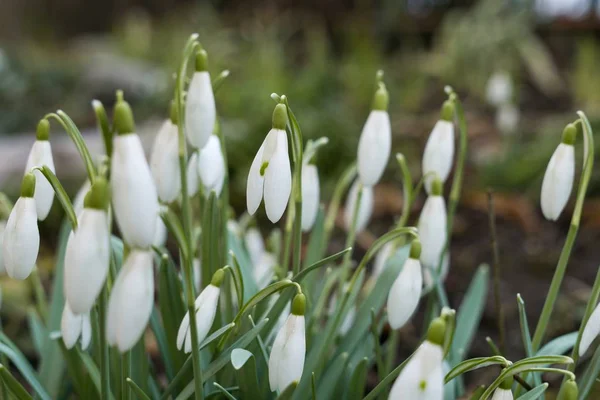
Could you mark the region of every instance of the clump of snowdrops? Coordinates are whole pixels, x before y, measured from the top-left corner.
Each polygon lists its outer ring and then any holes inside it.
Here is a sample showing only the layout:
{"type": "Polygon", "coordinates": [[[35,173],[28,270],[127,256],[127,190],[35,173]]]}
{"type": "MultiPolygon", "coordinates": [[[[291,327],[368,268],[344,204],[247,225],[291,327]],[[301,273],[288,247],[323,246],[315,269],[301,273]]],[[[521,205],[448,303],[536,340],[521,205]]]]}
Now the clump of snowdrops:
{"type": "Polygon", "coordinates": [[[500,347],[489,338],[490,356],[465,359],[477,331],[488,291],[489,267],[479,266],[462,303],[454,310],[448,300],[443,283],[450,267],[449,246],[455,212],[460,199],[467,144],[467,128],[460,99],[450,87],[422,156],[422,178],[414,185],[403,154],[394,155],[402,177],[404,205],[396,225],[373,243],[357,265],[351,256],[356,234],[367,228],[373,206],[373,189],[389,164],[392,137],[388,106],[390,99],[380,71],[376,75],[372,106],[361,132],[356,162],[343,172],[326,207],[322,206],[316,154],[327,138],[304,142],[299,121],[285,95],[271,94],[275,102],[272,124],[251,165],[247,180],[247,212],[237,219],[229,207],[226,136],[220,128],[214,94],[223,85],[227,70],[212,79],[207,55],[194,34],[184,46],[169,116],[158,131],[148,162],[136,133],[134,115],[122,91],[117,92],[111,122],[101,102],[92,102],[105,146],[105,155],[92,157],[77,127],[63,110],[48,114],[38,123],[37,136],[27,163],[20,196],[12,208],[4,200],[3,266],[10,278],[32,280],[38,307],[30,313],[31,332],[40,361],[36,370],[7,336],[0,332],[2,394],[20,398],[130,398],[325,399],[456,399],[462,396],[480,399],[537,399],[550,386],[542,380],[551,375],[564,375],[558,394],[561,399],[585,399],[600,370],[600,349],[589,362],[585,357],[600,329],[600,309],[595,309],[600,295],[600,272],[596,280],[580,330],[545,342],[545,334],[579,226],[583,203],[594,160],[592,131],[584,113],[565,128],[560,143],[551,159],[542,185],[541,208],[547,219],[557,220],[571,196],[575,171],[575,145],[582,136],[585,152],[571,227],[534,335],[530,336],[523,299],[517,295],[525,353],[521,360],[509,360],[502,355],[504,324],[500,324],[500,347]],[[87,181],[72,203],[55,174],[50,143],[50,122],[57,122],[71,137],[86,167],[87,181]],[[52,290],[48,300],[35,267],[39,246],[38,220],[46,219],[55,197],[65,211],[52,290]],[[425,312],[422,340],[410,357],[397,362],[398,330],[407,324],[420,306],[425,312]],[[330,255],[329,244],[343,197],[347,192],[344,213],[346,249],[330,255]],[[495,368],[497,378],[472,392],[465,388],[462,375],[482,367],[495,368]],[[263,204],[266,215],[274,225],[267,244],[252,220],[263,204]],[[427,198],[415,226],[408,226],[414,201],[421,194],[427,198]],[[367,387],[367,374],[377,373],[376,387],[367,387]],[[175,254],[164,246],[169,235],[177,245],[175,254]],[[150,358],[146,348],[156,345],[160,359],[150,358]],[[392,333],[383,340],[382,330],[389,325],[392,333]]]}

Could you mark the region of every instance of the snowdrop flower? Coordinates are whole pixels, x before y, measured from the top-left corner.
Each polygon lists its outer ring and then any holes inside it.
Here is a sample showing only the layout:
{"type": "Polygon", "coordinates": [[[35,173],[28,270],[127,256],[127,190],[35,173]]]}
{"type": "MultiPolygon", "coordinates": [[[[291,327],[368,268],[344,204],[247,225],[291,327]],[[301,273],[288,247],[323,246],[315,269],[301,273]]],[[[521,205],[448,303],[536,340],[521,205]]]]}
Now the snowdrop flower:
{"type": "Polygon", "coordinates": [[[157,247],[161,247],[165,246],[167,238],[167,228],[159,214],[158,213],[156,220],[155,230],[155,234],[152,245],[157,247]]]}
{"type": "MultiPolygon", "coordinates": [[[[30,151],[27,161],[25,173],[30,172],[32,168],[46,166],[54,173],[55,169],[49,138],[50,125],[48,119],[42,119],[37,126],[36,139],[30,151]]],[[[40,171],[35,170],[34,173],[36,177],[36,184],[34,197],[37,213],[37,218],[41,221],[45,220],[51,208],[54,198],[55,193],[51,185],[40,171]]]]}
{"type": "Polygon", "coordinates": [[[507,72],[503,71],[498,71],[489,78],[486,88],[486,100],[492,105],[497,107],[510,101],[512,97],[513,87],[511,78],[507,72]]]}
{"type": "Polygon", "coordinates": [[[305,306],[306,300],[304,294],[300,293],[294,297],[292,304],[291,312],[284,325],[279,331],[273,344],[268,364],[270,389],[281,392],[287,388],[291,383],[300,381],[303,372],[306,350],[305,327],[305,306]]]}
{"type": "Polygon", "coordinates": [[[352,305],[352,306],[348,311],[342,322],[342,323],[339,328],[339,332],[340,336],[344,336],[352,327],[356,319],[357,310],[356,309],[356,305],[352,305]]]}
{"type": "Polygon", "coordinates": [[[422,165],[422,172],[425,179],[425,188],[429,194],[431,190],[431,183],[436,175],[442,182],[445,182],[451,171],[454,153],[454,125],[453,121],[454,115],[454,106],[452,101],[448,100],[442,105],[441,118],[436,123],[429,137],[424,150],[422,165]]]}
{"type": "Polygon", "coordinates": [[[72,312],[67,301],[63,310],[61,321],[61,331],[62,339],[67,349],[73,348],[77,342],[77,341],[81,336],[81,344],[82,350],[86,350],[91,341],[91,323],[89,313],[79,315],[72,312]]]}
{"type": "Polygon", "coordinates": [[[417,239],[412,242],[409,257],[404,264],[398,276],[395,280],[390,290],[387,301],[387,309],[390,326],[394,329],[398,329],[405,325],[417,308],[421,296],[423,280],[421,265],[419,259],[421,251],[421,244],[417,239]]]}
{"type": "Polygon", "coordinates": [[[114,127],[118,134],[114,138],[111,168],[111,183],[113,207],[117,223],[125,242],[132,247],[147,248],[151,246],[155,237],[156,219],[159,211],[156,187],[139,138],[135,131],[133,116],[128,103],[123,100],[123,94],[120,90],[117,94],[117,101],[114,112],[114,127]]]}
{"type": "Polygon", "coordinates": [[[202,284],[202,279],[201,262],[199,258],[194,258],[192,262],[193,271],[194,277],[194,284],[195,292],[200,292],[202,284]]]}
{"type": "Polygon", "coordinates": [[[171,118],[166,120],[161,127],[155,139],[150,157],[150,167],[160,201],[167,203],[173,202],[178,196],[181,190],[181,183],[179,163],[179,141],[176,111],[174,103],[171,104],[171,118]]]}
{"type": "Polygon", "coordinates": [[[439,179],[435,179],[432,184],[431,192],[427,199],[421,212],[418,224],[418,230],[422,248],[420,260],[423,267],[437,270],[441,255],[444,249],[447,237],[447,221],[445,201],[442,195],[442,184],[439,179]]]}
{"type": "Polygon", "coordinates": [[[186,134],[190,143],[194,148],[201,149],[206,145],[213,130],[216,120],[216,109],[215,102],[210,75],[207,69],[207,52],[201,49],[196,55],[195,69],[196,71],[193,76],[188,90],[185,108],[185,120],[186,134]]]}
{"type": "Polygon", "coordinates": [[[598,304],[589,318],[584,328],[579,345],[579,357],[583,356],[591,344],[594,340],[600,333],[600,304],[598,304]]]}
{"type": "Polygon", "coordinates": [[[513,400],[514,398],[513,394],[511,389],[513,384],[514,378],[511,376],[507,377],[494,392],[491,400],[513,400]]]}
{"type": "Polygon", "coordinates": [[[519,109],[514,105],[510,103],[507,103],[502,105],[497,109],[496,114],[496,125],[502,134],[508,135],[514,133],[517,127],[519,121],[520,115],[519,109]]]}
{"type": "Polygon", "coordinates": [[[272,127],[258,151],[251,165],[247,182],[247,208],[250,215],[254,215],[264,198],[266,213],[271,222],[276,223],[281,217],[286,208],[291,192],[291,183],[292,185],[290,162],[288,152],[288,144],[286,130],[287,112],[285,104],[278,104],[273,112],[272,127]]]}
{"type": "Polygon", "coordinates": [[[199,161],[198,152],[193,152],[190,157],[188,161],[187,170],[187,181],[188,197],[194,197],[198,191],[199,187],[199,181],[200,179],[198,173],[198,167],[199,161]]]}
{"type": "Polygon", "coordinates": [[[541,192],[541,205],[542,211],[546,219],[553,221],[557,220],[567,203],[572,190],[575,170],[575,156],[574,146],[577,130],[573,124],[568,124],[563,131],[562,142],[558,145],[549,162],[543,180],[541,192]]]}
{"type": "Polygon", "coordinates": [[[431,324],[428,331],[426,339],[415,352],[394,383],[388,398],[390,400],[403,400],[407,399],[416,400],[442,400],[444,394],[443,389],[444,385],[443,364],[443,351],[442,347],[444,339],[445,327],[445,323],[442,318],[436,318],[431,324]]]}
{"type": "Polygon", "coordinates": [[[142,336],[149,321],[154,301],[153,253],[148,250],[140,250],[134,249],[128,255],[114,283],[109,299],[107,315],[107,342],[111,345],[116,345],[121,353],[130,350],[142,336]]]}
{"type": "MultiPolygon", "coordinates": [[[[0,246],[0,274],[2,274],[6,272],[5,268],[3,252],[2,246],[0,246]]],[[[0,244],[3,242],[4,238],[4,234],[6,227],[6,221],[0,221],[0,244]]]]}
{"type": "Polygon", "coordinates": [[[313,226],[315,222],[318,213],[319,207],[320,188],[319,181],[318,171],[316,166],[311,164],[305,164],[303,163],[301,176],[302,196],[302,222],[301,220],[302,230],[305,232],[309,231],[313,226]]]}
{"type": "MultiPolygon", "coordinates": [[[[355,228],[356,233],[362,232],[365,229],[369,222],[373,211],[373,187],[363,186],[358,211],[355,228]]],[[[350,189],[347,197],[344,212],[344,221],[347,230],[350,230],[352,223],[360,186],[361,184],[359,180],[356,180],[350,189]]]]}
{"type": "MultiPolygon", "coordinates": [[[[200,343],[205,339],[213,324],[217,309],[220,291],[220,287],[224,277],[224,269],[219,269],[214,274],[210,283],[200,294],[195,301],[196,323],[198,338],[198,343],[200,343]]],[[[185,353],[190,353],[192,349],[189,313],[186,313],[180,325],[177,336],[177,347],[179,351],[183,348],[185,353]]]]}
{"type": "Polygon", "coordinates": [[[108,204],[110,200],[108,184],[103,178],[98,178],[84,199],[84,208],[78,217],[78,228],[71,232],[67,243],[64,264],[64,286],[66,301],[72,311],[76,314],[82,314],[89,313],[106,280],[110,258],[110,236],[107,211],[108,204]]]}
{"type": "Polygon", "coordinates": [[[198,165],[198,173],[201,181],[205,189],[206,193],[210,193],[213,189],[219,197],[223,187],[226,172],[226,168],[219,137],[215,135],[211,135],[206,144],[199,152],[198,165]]]}
{"type": "Polygon", "coordinates": [[[3,240],[3,250],[4,264],[6,271],[11,278],[22,280],[26,279],[30,274],[34,267],[38,254],[40,237],[37,222],[37,214],[34,196],[36,185],[36,179],[34,173],[28,173],[24,176],[21,188],[21,196],[15,204],[10,214],[5,228],[3,240]]]}
{"type": "Polygon", "coordinates": [[[270,282],[274,272],[277,261],[273,254],[270,253],[265,250],[263,238],[257,228],[252,227],[248,229],[245,235],[245,240],[252,264],[253,268],[252,274],[257,286],[261,289],[267,286],[270,282]]]}
{"type": "Polygon", "coordinates": [[[387,110],[389,99],[388,93],[384,85],[381,82],[378,89],[375,94],[371,111],[363,128],[359,142],[358,149],[358,174],[361,182],[366,186],[373,186],[379,181],[386,167],[391,151],[391,124],[387,110]]]}

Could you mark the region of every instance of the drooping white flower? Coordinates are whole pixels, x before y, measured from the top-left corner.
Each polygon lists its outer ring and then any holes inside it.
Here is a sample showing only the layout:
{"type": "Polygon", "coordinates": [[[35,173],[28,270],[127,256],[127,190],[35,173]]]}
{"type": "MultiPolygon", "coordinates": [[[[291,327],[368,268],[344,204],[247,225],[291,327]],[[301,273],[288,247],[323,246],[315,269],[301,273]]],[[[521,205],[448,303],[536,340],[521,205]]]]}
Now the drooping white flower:
{"type": "Polygon", "coordinates": [[[274,271],[277,261],[273,254],[266,252],[263,239],[258,229],[253,226],[246,231],[245,237],[245,241],[253,268],[252,272],[254,280],[260,289],[268,285],[273,277],[274,271]]]}
{"type": "Polygon", "coordinates": [[[361,182],[366,186],[373,186],[378,182],[383,174],[389,158],[391,150],[391,125],[389,115],[387,111],[389,97],[385,85],[381,84],[375,94],[372,109],[363,128],[359,142],[358,149],[358,174],[361,182]]]}
{"type": "Polygon", "coordinates": [[[514,379],[513,376],[510,376],[504,380],[496,390],[495,390],[491,399],[494,400],[513,400],[514,398],[513,394],[511,389],[513,384],[514,379]]]}
{"type": "Polygon", "coordinates": [[[305,296],[301,293],[296,295],[292,303],[291,312],[284,325],[279,331],[274,341],[268,363],[270,387],[271,391],[284,391],[291,383],[300,381],[303,372],[306,350],[305,327],[305,296]]]}
{"type": "Polygon", "coordinates": [[[166,226],[163,221],[159,214],[156,219],[155,235],[153,241],[153,246],[160,247],[161,247],[165,246],[167,238],[167,234],[168,234],[166,226]]]}
{"type": "Polygon", "coordinates": [[[421,296],[423,281],[421,264],[419,260],[421,249],[421,245],[416,239],[411,245],[410,255],[404,264],[399,274],[392,285],[387,300],[387,308],[389,323],[393,329],[398,329],[405,325],[414,313],[418,305],[421,296]]]}
{"type": "MultiPolygon", "coordinates": [[[[42,118],[37,127],[36,140],[33,145],[28,156],[25,173],[30,172],[32,168],[46,166],[54,173],[55,169],[49,137],[49,133],[50,125],[48,120],[42,118]]],[[[36,177],[36,184],[34,197],[37,211],[37,218],[41,221],[45,220],[51,208],[54,198],[55,193],[51,185],[40,171],[35,170],[34,173],[36,177]]]]}
{"type": "Polygon", "coordinates": [[[418,230],[422,248],[420,260],[424,268],[437,269],[441,255],[444,249],[447,237],[447,221],[445,201],[442,195],[442,183],[437,179],[433,181],[431,192],[426,201],[421,212],[418,224],[418,230]]]}
{"type": "MultiPolygon", "coordinates": [[[[0,274],[2,274],[6,272],[4,260],[3,250],[3,246],[0,246],[0,274]]],[[[6,221],[0,221],[0,244],[3,243],[4,238],[4,234],[6,227],[6,221]]]]}
{"type": "Polygon", "coordinates": [[[287,111],[285,105],[279,103],[275,108],[273,115],[273,125],[258,151],[251,165],[247,182],[247,208],[250,215],[255,214],[264,197],[266,214],[270,221],[274,223],[279,221],[285,210],[290,196],[292,183],[287,136],[285,129],[287,118],[287,111]]]}
{"type": "Polygon", "coordinates": [[[113,141],[113,152],[111,162],[111,176],[112,202],[117,224],[125,242],[131,247],[146,248],[151,246],[155,237],[156,221],[159,210],[156,187],[139,138],[134,132],[133,116],[130,107],[123,99],[120,92],[115,109],[114,125],[117,133],[113,141]]]}
{"type": "Polygon", "coordinates": [[[222,151],[221,144],[219,137],[215,135],[211,135],[206,144],[199,152],[198,167],[198,173],[207,194],[213,189],[219,197],[222,190],[226,173],[226,167],[222,151]]]}
{"type": "MultiPolygon", "coordinates": [[[[220,286],[224,277],[224,272],[222,269],[215,272],[210,283],[200,294],[195,301],[195,312],[198,341],[198,345],[205,339],[213,324],[217,309],[220,290],[220,286]]],[[[179,350],[183,349],[185,353],[190,353],[192,350],[191,334],[189,313],[186,313],[180,325],[177,336],[177,341],[176,345],[179,350]]]]}
{"type": "Polygon", "coordinates": [[[204,50],[200,50],[196,55],[196,71],[193,76],[188,90],[185,111],[185,119],[186,135],[190,143],[194,148],[201,149],[206,145],[213,131],[216,120],[216,108],[210,75],[207,69],[207,55],[204,50]]]}
{"type": "Polygon", "coordinates": [[[113,286],[109,299],[107,315],[107,342],[111,345],[116,345],[122,353],[131,349],[143,335],[149,320],[154,302],[153,252],[134,249],[128,254],[113,286]]]}
{"type": "Polygon", "coordinates": [[[3,250],[4,264],[6,271],[11,278],[22,280],[26,279],[30,274],[34,267],[38,254],[40,237],[37,222],[37,214],[34,196],[36,177],[31,173],[26,173],[21,188],[21,196],[15,204],[6,223],[3,240],[3,250]]]}
{"type": "Polygon", "coordinates": [[[198,172],[198,167],[199,159],[198,152],[193,152],[190,156],[188,161],[187,170],[187,181],[188,197],[194,197],[198,191],[200,178],[198,172]]]}
{"type": "Polygon", "coordinates": [[[305,232],[310,230],[314,224],[319,210],[320,187],[317,166],[310,164],[303,164],[301,177],[302,183],[302,230],[305,232]]]}
{"type": "MultiPolygon", "coordinates": [[[[373,209],[374,202],[373,191],[372,187],[367,186],[363,186],[358,211],[355,228],[355,231],[358,233],[363,231],[369,223],[373,209]]],[[[344,221],[347,230],[350,230],[353,220],[354,212],[356,205],[361,184],[359,180],[356,180],[351,187],[346,200],[344,212],[344,221]]]]}
{"type": "Polygon", "coordinates": [[[152,174],[156,187],[159,199],[165,203],[171,203],[179,196],[181,189],[181,183],[179,163],[179,146],[178,127],[171,119],[167,119],[161,127],[155,139],[150,157],[150,166],[152,174]]]}
{"type": "Polygon", "coordinates": [[[579,345],[578,352],[579,356],[583,356],[591,344],[600,333],[600,304],[598,304],[589,318],[584,328],[579,345]]]}
{"type": "Polygon", "coordinates": [[[500,106],[497,110],[495,119],[496,125],[502,134],[509,135],[514,133],[516,129],[519,122],[520,114],[519,109],[515,105],[510,103],[507,103],[500,106]]]}
{"type": "Polygon", "coordinates": [[[192,263],[194,278],[194,284],[195,292],[200,292],[200,291],[202,284],[202,277],[201,262],[199,258],[194,258],[192,263]]]}
{"type": "Polygon", "coordinates": [[[357,306],[353,304],[348,311],[345,316],[343,321],[339,328],[339,332],[340,336],[343,336],[350,331],[356,319],[357,312],[356,307],[357,306]]]}
{"type": "Polygon", "coordinates": [[[390,400],[442,400],[444,395],[443,352],[442,345],[444,337],[445,324],[441,318],[437,318],[430,326],[427,337],[427,340],[422,343],[408,362],[394,383],[388,398],[390,400]]]}
{"type": "Polygon", "coordinates": [[[486,100],[492,105],[497,107],[510,101],[512,97],[513,87],[512,81],[510,75],[504,71],[497,71],[488,80],[486,88],[486,100]]]}
{"type": "Polygon", "coordinates": [[[428,193],[431,191],[431,183],[436,176],[443,182],[445,182],[451,171],[454,153],[454,126],[453,122],[454,112],[454,107],[452,101],[447,101],[443,104],[441,119],[437,121],[429,137],[424,150],[422,165],[422,172],[425,179],[425,187],[428,193]]]}
{"type": "Polygon", "coordinates": [[[69,236],[66,248],[64,264],[64,288],[66,300],[71,310],[76,314],[84,314],[89,313],[106,280],[110,258],[110,233],[108,227],[107,207],[110,200],[106,181],[99,177],[85,198],[83,211],[78,215],[78,227],[69,236]]]}
{"type": "Polygon", "coordinates": [[[542,211],[546,219],[554,221],[558,219],[562,211],[568,202],[573,186],[575,167],[575,155],[574,146],[576,135],[576,127],[572,124],[568,124],[563,133],[562,142],[558,145],[549,162],[543,180],[541,192],[541,205],[542,211]]]}
{"type": "Polygon", "coordinates": [[[67,349],[73,348],[77,342],[77,341],[81,336],[81,344],[82,350],[86,350],[91,341],[91,322],[89,313],[79,314],[74,314],[70,308],[68,303],[65,303],[65,306],[63,310],[61,321],[61,331],[62,339],[67,349]]]}

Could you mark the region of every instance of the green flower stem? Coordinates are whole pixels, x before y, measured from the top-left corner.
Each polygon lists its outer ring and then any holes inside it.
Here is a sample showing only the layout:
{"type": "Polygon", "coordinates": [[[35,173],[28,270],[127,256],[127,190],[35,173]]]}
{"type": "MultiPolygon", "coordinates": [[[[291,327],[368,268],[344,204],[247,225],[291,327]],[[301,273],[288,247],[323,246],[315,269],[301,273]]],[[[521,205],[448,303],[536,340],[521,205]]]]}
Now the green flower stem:
{"type": "Polygon", "coordinates": [[[111,394],[110,391],[110,381],[109,358],[109,349],[106,338],[106,313],[108,302],[108,289],[106,285],[102,289],[99,299],[97,309],[98,313],[100,352],[100,362],[101,384],[101,400],[109,400],[111,394]]]}
{"type": "Polygon", "coordinates": [[[102,135],[106,153],[107,157],[111,157],[112,153],[113,141],[113,133],[110,127],[109,121],[104,107],[102,103],[98,100],[92,100],[92,106],[95,113],[98,126],[102,135]]]}
{"type": "Polygon", "coordinates": [[[587,190],[591,177],[594,161],[594,143],[593,132],[589,122],[584,112],[578,111],[579,119],[576,123],[581,126],[583,133],[587,139],[587,157],[584,161],[584,165],[582,174],[579,185],[575,208],[572,216],[570,228],[553,277],[532,341],[532,347],[534,354],[539,349],[545,334],[559,291],[568,263],[573,245],[575,241],[579,228],[584,201],[587,190]]]}
{"type": "Polygon", "coordinates": [[[572,350],[571,357],[574,361],[574,363],[568,366],[569,371],[574,371],[577,363],[579,359],[579,347],[582,335],[586,325],[597,304],[600,297],[600,267],[597,273],[590,297],[586,306],[585,312],[583,317],[575,344],[572,350]]]}
{"type": "Polygon", "coordinates": [[[177,75],[175,91],[175,100],[178,113],[179,165],[180,171],[182,204],[181,204],[187,256],[182,258],[183,266],[186,302],[189,315],[192,346],[192,354],[195,394],[196,400],[203,400],[202,374],[196,322],[195,304],[195,296],[193,282],[193,246],[192,213],[190,201],[188,196],[187,177],[187,151],[184,127],[185,116],[184,97],[184,89],[186,73],[189,60],[195,55],[195,51],[200,47],[197,34],[192,34],[184,47],[182,62],[177,75]]]}
{"type": "Polygon", "coordinates": [[[504,312],[500,295],[500,267],[498,246],[497,241],[495,212],[493,194],[491,190],[488,193],[489,215],[489,223],[491,236],[490,240],[493,256],[493,275],[495,307],[497,313],[499,336],[499,345],[501,350],[505,352],[505,323],[504,312]]]}
{"type": "Polygon", "coordinates": [[[48,312],[48,306],[46,297],[41,279],[39,273],[37,265],[33,269],[30,275],[30,281],[34,294],[36,302],[36,306],[39,314],[43,322],[47,324],[48,312]]]}
{"type": "Polygon", "coordinates": [[[131,394],[129,385],[127,384],[127,380],[131,373],[131,351],[128,351],[122,354],[121,373],[121,381],[122,395],[124,400],[128,400],[131,398],[131,394]]]}
{"type": "Polygon", "coordinates": [[[403,195],[404,201],[402,213],[400,218],[396,226],[398,228],[406,226],[410,213],[414,198],[418,192],[414,192],[416,194],[413,194],[413,187],[412,178],[408,167],[404,155],[400,153],[396,153],[396,160],[398,163],[401,170],[403,181],[403,195]]]}

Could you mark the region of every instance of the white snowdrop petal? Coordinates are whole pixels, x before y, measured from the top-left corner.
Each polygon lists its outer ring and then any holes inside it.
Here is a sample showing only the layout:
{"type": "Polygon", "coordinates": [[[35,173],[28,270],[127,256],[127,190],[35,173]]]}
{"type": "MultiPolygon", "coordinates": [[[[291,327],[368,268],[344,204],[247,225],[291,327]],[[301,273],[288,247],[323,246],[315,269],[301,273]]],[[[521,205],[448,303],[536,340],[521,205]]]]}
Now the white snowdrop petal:
{"type": "Polygon", "coordinates": [[[62,339],[67,349],[74,347],[81,333],[82,323],[82,318],[80,315],[76,315],[72,312],[67,303],[65,303],[61,319],[61,331],[62,339]]]}
{"type": "Polygon", "coordinates": [[[314,224],[318,213],[319,207],[320,188],[319,181],[318,171],[316,166],[309,164],[302,166],[301,182],[302,180],[302,230],[305,232],[311,229],[314,224]]]}
{"type": "Polygon", "coordinates": [[[451,121],[439,120],[435,125],[429,137],[424,150],[422,165],[422,173],[425,177],[425,187],[428,193],[431,191],[431,184],[436,175],[444,183],[449,175],[452,167],[454,152],[454,125],[451,121]]]}
{"type": "Polygon", "coordinates": [[[277,261],[273,254],[266,252],[264,252],[256,263],[253,263],[253,277],[259,289],[266,287],[270,283],[274,273],[274,269],[277,263],[277,261]]]}
{"type": "Polygon", "coordinates": [[[179,162],[179,148],[178,127],[169,120],[166,120],[161,127],[155,139],[150,158],[150,167],[157,191],[160,200],[165,203],[170,203],[176,199],[179,195],[181,190],[181,184],[179,162]]]}
{"type": "Polygon", "coordinates": [[[444,397],[444,376],[441,363],[430,372],[428,377],[425,389],[421,395],[423,399],[437,399],[442,400],[444,397]]]}
{"type": "Polygon", "coordinates": [[[198,344],[200,344],[207,336],[213,324],[218,306],[218,301],[220,292],[219,288],[211,284],[209,284],[203,291],[201,294],[202,298],[199,305],[196,309],[196,323],[198,338],[198,344]]]}
{"type": "Polygon", "coordinates": [[[493,396],[492,396],[491,400],[512,400],[515,398],[514,397],[511,390],[507,389],[497,388],[494,392],[493,396]]]}
{"type": "Polygon", "coordinates": [[[575,170],[575,161],[574,146],[561,143],[554,152],[550,160],[543,179],[541,194],[541,205],[542,211],[546,219],[551,220],[557,220],[568,201],[572,190],[575,170]]]}
{"type": "MultiPolygon", "coordinates": [[[[34,198],[36,202],[37,218],[41,221],[45,220],[51,208],[55,194],[51,185],[39,170],[34,172],[36,180],[34,198]]],[[[50,142],[46,140],[35,140],[28,157],[25,173],[30,172],[32,168],[37,167],[48,166],[51,171],[55,173],[55,167],[54,165],[50,142]]]]}
{"type": "Polygon", "coordinates": [[[354,304],[349,310],[340,326],[339,330],[339,334],[342,336],[349,332],[353,325],[355,321],[357,312],[356,307],[354,304]]]}
{"type": "Polygon", "coordinates": [[[364,185],[369,186],[375,185],[380,179],[386,167],[391,151],[391,126],[389,116],[387,111],[377,110],[372,110],[369,115],[362,131],[358,147],[358,173],[361,181],[364,185]]]}
{"type": "Polygon", "coordinates": [[[4,234],[6,226],[6,221],[0,221],[0,274],[6,273],[5,268],[3,252],[3,248],[2,244],[4,239],[4,234]]]}
{"type": "Polygon", "coordinates": [[[429,196],[426,201],[422,210],[418,225],[418,230],[422,246],[420,260],[424,268],[437,268],[441,254],[445,245],[447,234],[447,225],[445,201],[442,196],[429,196]]]}
{"type": "Polygon", "coordinates": [[[199,293],[202,286],[202,272],[201,263],[200,259],[196,258],[195,258],[192,263],[194,276],[194,283],[195,291],[199,293]]]}
{"type": "Polygon", "coordinates": [[[291,193],[291,187],[292,181],[290,163],[288,151],[287,135],[284,130],[278,130],[277,135],[276,148],[272,156],[266,169],[264,181],[264,197],[266,214],[270,221],[274,223],[279,221],[285,210],[291,193]]]}
{"type": "Polygon", "coordinates": [[[185,113],[185,117],[186,135],[191,145],[196,148],[201,149],[205,146],[209,138],[213,131],[216,120],[216,109],[210,74],[206,71],[194,72],[188,91],[185,113]]]}
{"type": "Polygon", "coordinates": [[[269,359],[269,380],[271,391],[282,391],[294,381],[299,381],[302,375],[304,365],[306,348],[305,335],[305,323],[304,316],[299,316],[291,314],[286,321],[284,325],[277,335],[274,342],[269,359]]]}
{"type": "Polygon", "coordinates": [[[168,234],[166,226],[163,221],[159,214],[157,216],[156,220],[155,235],[153,241],[153,245],[157,247],[160,247],[165,246],[167,238],[167,234],[168,234]]]}
{"type": "Polygon", "coordinates": [[[81,315],[81,342],[82,350],[86,350],[91,342],[92,335],[91,322],[89,313],[81,315]]]}
{"type": "Polygon", "coordinates": [[[512,134],[516,129],[519,122],[520,116],[520,112],[518,108],[512,104],[508,103],[500,106],[497,110],[495,119],[496,125],[500,131],[504,134],[512,134]]]}
{"type": "Polygon", "coordinates": [[[71,232],[67,243],[64,264],[64,287],[66,300],[74,313],[79,314],[89,313],[104,284],[108,271],[110,256],[108,218],[105,210],[89,209],[85,208],[78,218],[79,225],[76,231],[71,232]]]}
{"type": "Polygon", "coordinates": [[[263,162],[263,156],[266,140],[264,140],[251,165],[247,180],[247,188],[246,195],[248,214],[254,215],[261,203],[263,196],[264,180],[264,176],[260,174],[263,162]]]}
{"type": "Polygon", "coordinates": [[[192,197],[195,196],[199,189],[199,181],[200,181],[198,173],[198,152],[193,152],[190,156],[187,167],[187,185],[188,197],[192,197]]]}
{"type": "Polygon", "coordinates": [[[512,82],[510,76],[504,71],[494,73],[488,80],[486,88],[486,99],[488,103],[494,106],[499,106],[511,100],[512,94],[512,82]]]}
{"type": "Polygon", "coordinates": [[[9,276],[14,279],[24,280],[29,276],[35,265],[39,250],[39,232],[37,222],[37,217],[36,204],[34,198],[20,197],[15,204],[9,216],[4,233],[3,244],[3,252],[5,268],[9,276]]]}
{"type": "Polygon", "coordinates": [[[181,322],[178,332],[176,340],[176,345],[178,350],[182,350],[185,341],[188,334],[189,326],[189,313],[186,313],[181,322]]]}
{"type": "Polygon", "coordinates": [[[202,182],[208,194],[213,189],[219,196],[223,185],[223,181],[225,177],[225,163],[219,138],[215,135],[211,135],[207,143],[199,153],[198,173],[202,182]]]}
{"type": "Polygon", "coordinates": [[[400,273],[394,282],[390,290],[387,301],[387,309],[390,326],[394,329],[398,329],[405,325],[406,323],[414,313],[419,303],[423,282],[420,261],[408,257],[400,273]]]}
{"type": "Polygon", "coordinates": [[[591,315],[587,322],[582,334],[578,350],[579,356],[583,356],[591,344],[594,340],[600,333],[600,304],[598,304],[591,315]]]}
{"type": "Polygon", "coordinates": [[[151,246],[154,239],[157,213],[159,208],[156,189],[139,137],[133,134],[118,135],[114,139],[113,153],[111,167],[111,179],[112,201],[117,223],[125,242],[132,247],[147,248],[151,246]]]}
{"type": "Polygon", "coordinates": [[[119,323],[120,309],[121,304],[124,300],[120,299],[126,294],[127,288],[123,289],[123,285],[125,280],[126,275],[125,270],[122,268],[115,280],[110,293],[107,310],[106,331],[107,343],[112,346],[117,345],[117,328],[119,323]]]}
{"type": "Polygon", "coordinates": [[[439,400],[443,399],[443,379],[444,377],[442,368],[443,352],[440,346],[439,346],[426,341],[421,344],[393,384],[389,398],[391,400],[403,400],[407,399],[426,400],[439,400]]]}
{"type": "Polygon", "coordinates": [[[423,399],[419,390],[418,381],[422,378],[420,375],[421,365],[421,359],[413,356],[402,370],[400,374],[392,386],[388,400],[397,400],[414,399],[416,400],[423,399]]]}
{"type": "MultiPolygon", "coordinates": [[[[363,231],[369,223],[373,209],[373,187],[363,186],[356,222],[355,230],[358,234],[363,231]]],[[[352,186],[348,194],[344,211],[344,219],[346,227],[349,230],[351,226],[353,218],[354,210],[358,196],[360,182],[357,179],[352,186]]]]}

